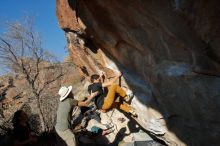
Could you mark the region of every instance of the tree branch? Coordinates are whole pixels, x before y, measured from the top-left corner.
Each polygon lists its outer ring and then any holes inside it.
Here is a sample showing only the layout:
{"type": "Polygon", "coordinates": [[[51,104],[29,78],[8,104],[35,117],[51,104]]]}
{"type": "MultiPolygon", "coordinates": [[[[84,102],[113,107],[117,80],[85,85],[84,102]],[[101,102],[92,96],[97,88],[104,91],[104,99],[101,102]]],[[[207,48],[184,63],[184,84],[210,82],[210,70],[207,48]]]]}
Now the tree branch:
{"type": "Polygon", "coordinates": [[[10,44],[5,40],[1,37],[0,36],[0,40],[5,44],[6,44],[7,47],[9,52],[13,57],[15,60],[16,61],[18,62],[18,59],[14,52],[13,53],[12,48],[11,44],[10,44]]]}
{"type": "Polygon", "coordinates": [[[42,92],[46,87],[47,86],[57,80],[63,76],[63,74],[61,72],[60,74],[51,80],[48,81],[44,83],[43,87],[39,90],[38,94],[40,95],[42,92]]]}

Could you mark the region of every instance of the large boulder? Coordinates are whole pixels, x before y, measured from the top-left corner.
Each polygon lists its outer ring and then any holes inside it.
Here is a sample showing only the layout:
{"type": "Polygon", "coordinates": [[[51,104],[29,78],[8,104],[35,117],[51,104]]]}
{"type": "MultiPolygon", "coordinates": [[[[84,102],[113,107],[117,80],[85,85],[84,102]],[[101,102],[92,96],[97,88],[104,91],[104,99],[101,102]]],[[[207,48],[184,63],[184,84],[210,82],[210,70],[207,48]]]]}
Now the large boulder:
{"type": "Polygon", "coordinates": [[[113,77],[113,71],[121,70],[124,74],[122,84],[127,86],[135,92],[135,96],[131,102],[138,112],[139,116],[137,120],[145,129],[170,145],[194,145],[198,146],[207,145],[219,145],[220,127],[219,121],[220,99],[220,63],[219,38],[220,22],[218,17],[220,12],[219,6],[220,1],[216,0],[207,1],[203,0],[199,1],[175,0],[171,1],[157,0],[152,1],[130,0],[57,0],[57,16],[61,28],[65,31],[71,58],[78,68],[84,75],[88,79],[91,74],[98,73],[102,70],[106,72],[108,77],[113,77]]]}

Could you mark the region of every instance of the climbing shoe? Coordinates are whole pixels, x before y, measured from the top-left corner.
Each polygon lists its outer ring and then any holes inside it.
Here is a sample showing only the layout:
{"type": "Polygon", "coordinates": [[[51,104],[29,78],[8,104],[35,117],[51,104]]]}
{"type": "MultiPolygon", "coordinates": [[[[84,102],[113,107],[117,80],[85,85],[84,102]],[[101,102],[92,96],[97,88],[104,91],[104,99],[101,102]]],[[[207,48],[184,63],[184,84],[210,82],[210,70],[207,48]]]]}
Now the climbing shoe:
{"type": "Polygon", "coordinates": [[[138,117],[137,113],[133,110],[130,110],[129,113],[130,113],[132,117],[137,118],[138,117]]]}
{"type": "Polygon", "coordinates": [[[132,99],[131,98],[135,97],[134,96],[134,93],[126,87],[124,85],[123,88],[124,88],[126,93],[126,97],[123,99],[128,102],[132,99]]]}

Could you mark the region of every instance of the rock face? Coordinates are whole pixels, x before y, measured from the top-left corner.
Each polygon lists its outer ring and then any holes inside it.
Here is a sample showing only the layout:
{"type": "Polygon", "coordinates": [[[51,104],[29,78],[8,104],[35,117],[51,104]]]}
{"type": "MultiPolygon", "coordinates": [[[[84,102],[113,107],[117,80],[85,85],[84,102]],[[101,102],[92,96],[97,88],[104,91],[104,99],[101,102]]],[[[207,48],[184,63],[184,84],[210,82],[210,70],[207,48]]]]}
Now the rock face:
{"type": "Polygon", "coordinates": [[[190,145],[194,146],[211,145],[220,145],[220,121],[219,117],[220,105],[220,53],[219,49],[220,45],[220,22],[218,16],[220,12],[219,6],[220,1],[216,0],[207,1],[203,0],[198,1],[176,0],[167,1],[161,0],[148,1],[138,0],[92,0],[57,0],[57,15],[60,26],[66,33],[70,55],[73,61],[86,77],[104,70],[110,78],[114,71],[120,70],[125,74],[121,84],[126,85],[135,92],[135,97],[131,102],[139,113],[138,122],[147,130],[169,145],[190,145]]]}

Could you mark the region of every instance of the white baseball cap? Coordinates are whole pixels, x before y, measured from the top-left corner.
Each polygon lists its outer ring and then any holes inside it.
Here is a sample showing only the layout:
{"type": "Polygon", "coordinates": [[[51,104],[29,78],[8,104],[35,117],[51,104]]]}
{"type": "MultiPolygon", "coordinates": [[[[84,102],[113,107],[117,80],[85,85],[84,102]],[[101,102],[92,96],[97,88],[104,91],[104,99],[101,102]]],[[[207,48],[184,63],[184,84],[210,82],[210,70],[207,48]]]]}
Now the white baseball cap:
{"type": "Polygon", "coordinates": [[[62,86],[59,90],[58,94],[60,95],[60,101],[62,101],[67,98],[67,97],[72,90],[72,86],[66,87],[67,86],[62,86]]]}

